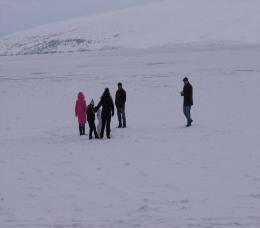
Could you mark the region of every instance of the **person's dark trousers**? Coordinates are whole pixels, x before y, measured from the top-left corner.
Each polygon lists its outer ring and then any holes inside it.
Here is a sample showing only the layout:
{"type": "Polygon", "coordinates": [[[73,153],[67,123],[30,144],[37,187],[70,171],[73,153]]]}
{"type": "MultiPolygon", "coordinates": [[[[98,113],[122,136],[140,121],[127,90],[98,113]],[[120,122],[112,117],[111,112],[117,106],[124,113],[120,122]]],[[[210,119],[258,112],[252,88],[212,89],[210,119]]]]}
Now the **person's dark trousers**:
{"type": "Polygon", "coordinates": [[[183,108],[183,112],[187,120],[187,125],[185,126],[191,126],[191,124],[193,120],[191,118],[191,113],[190,115],[191,107],[190,105],[184,105],[183,108]]]}
{"type": "Polygon", "coordinates": [[[124,107],[122,108],[117,108],[117,113],[119,124],[118,128],[119,126],[119,128],[124,127],[126,127],[126,120],[125,113],[125,109],[124,107]],[[123,126],[122,124],[123,121],[123,126]]]}
{"type": "Polygon", "coordinates": [[[79,131],[80,135],[85,135],[85,124],[79,124],[79,131]]]}
{"type": "Polygon", "coordinates": [[[99,138],[98,133],[97,135],[96,127],[94,122],[90,122],[89,120],[88,124],[89,122],[89,139],[92,139],[92,134],[94,131],[95,138],[99,138]]]}
{"type": "Polygon", "coordinates": [[[110,129],[111,115],[107,115],[109,116],[102,116],[102,125],[101,129],[100,138],[103,138],[104,134],[104,131],[106,127],[106,134],[107,138],[110,138],[110,129]]]}

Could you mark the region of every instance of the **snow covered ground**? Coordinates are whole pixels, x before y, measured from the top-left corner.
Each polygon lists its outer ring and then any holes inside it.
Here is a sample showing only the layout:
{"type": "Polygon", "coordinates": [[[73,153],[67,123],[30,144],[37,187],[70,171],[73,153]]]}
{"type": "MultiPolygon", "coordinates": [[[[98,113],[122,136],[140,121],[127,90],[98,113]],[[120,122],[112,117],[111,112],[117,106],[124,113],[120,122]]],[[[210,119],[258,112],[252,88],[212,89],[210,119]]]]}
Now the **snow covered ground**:
{"type": "Polygon", "coordinates": [[[0,57],[0,199],[0,228],[128,228],[132,227],[149,228],[230,228],[234,227],[253,228],[260,228],[260,143],[259,138],[260,132],[258,99],[260,95],[260,46],[218,46],[202,47],[156,49],[133,51],[112,51],[85,53],[0,57]],[[81,90],[85,92],[88,102],[92,97],[97,102],[105,87],[109,87],[114,97],[117,81],[122,81],[128,95],[127,106],[127,129],[116,129],[116,116],[112,121],[112,140],[95,140],[89,141],[87,136],[83,137],[78,136],[77,122],[74,116],[74,106],[77,93],[81,90]],[[194,87],[194,106],[192,110],[194,125],[190,128],[184,128],[185,120],[182,111],[182,99],[179,94],[183,84],[181,79],[187,75],[194,87]]]}

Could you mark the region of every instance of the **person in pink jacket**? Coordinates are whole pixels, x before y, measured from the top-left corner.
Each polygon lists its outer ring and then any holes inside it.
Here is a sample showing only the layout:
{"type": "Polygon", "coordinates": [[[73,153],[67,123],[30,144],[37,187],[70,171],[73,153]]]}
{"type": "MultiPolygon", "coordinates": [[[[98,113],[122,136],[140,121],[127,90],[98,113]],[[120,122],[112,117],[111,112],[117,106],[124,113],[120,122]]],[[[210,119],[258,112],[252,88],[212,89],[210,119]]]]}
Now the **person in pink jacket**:
{"type": "Polygon", "coordinates": [[[87,107],[85,97],[82,91],[78,93],[78,98],[75,105],[75,115],[78,119],[79,127],[79,131],[80,135],[85,135],[85,126],[87,119],[87,107]]]}

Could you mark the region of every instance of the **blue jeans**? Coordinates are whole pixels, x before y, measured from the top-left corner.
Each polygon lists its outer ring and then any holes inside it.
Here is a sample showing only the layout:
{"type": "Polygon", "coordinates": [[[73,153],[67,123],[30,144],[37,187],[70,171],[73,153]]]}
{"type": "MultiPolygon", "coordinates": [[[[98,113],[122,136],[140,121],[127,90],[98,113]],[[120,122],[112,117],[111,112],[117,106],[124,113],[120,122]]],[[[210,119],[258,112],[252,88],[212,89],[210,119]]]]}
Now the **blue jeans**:
{"type": "Polygon", "coordinates": [[[123,127],[126,127],[126,121],[125,112],[125,108],[124,107],[122,108],[117,108],[117,114],[119,123],[119,127],[122,127],[122,120],[123,122],[123,127]]]}
{"type": "Polygon", "coordinates": [[[191,111],[191,107],[189,104],[188,106],[184,105],[183,108],[183,112],[187,120],[187,124],[190,124],[192,121],[190,111],[191,111]]]}

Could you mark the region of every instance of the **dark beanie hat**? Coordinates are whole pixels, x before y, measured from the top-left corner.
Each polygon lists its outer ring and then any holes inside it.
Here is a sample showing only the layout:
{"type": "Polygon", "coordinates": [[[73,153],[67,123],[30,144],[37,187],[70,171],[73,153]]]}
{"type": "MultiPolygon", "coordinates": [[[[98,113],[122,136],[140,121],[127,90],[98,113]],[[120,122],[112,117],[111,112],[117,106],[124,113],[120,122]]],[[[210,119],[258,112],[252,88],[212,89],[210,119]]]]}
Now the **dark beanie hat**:
{"type": "Polygon", "coordinates": [[[188,79],[189,78],[185,77],[183,78],[183,82],[188,81],[188,79]]]}

